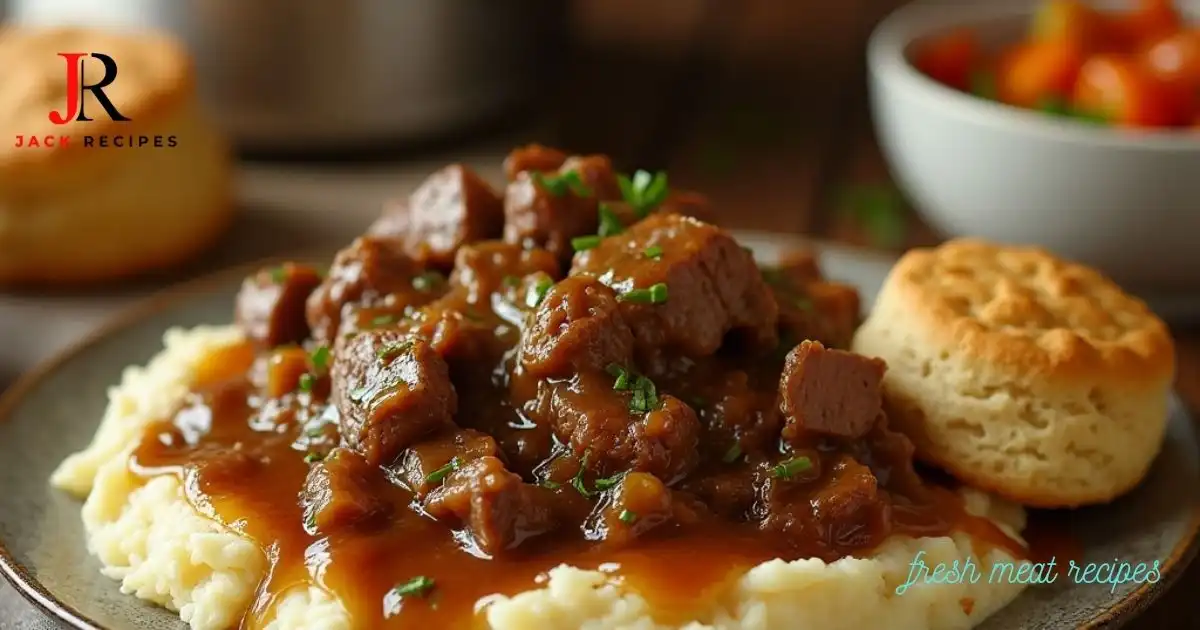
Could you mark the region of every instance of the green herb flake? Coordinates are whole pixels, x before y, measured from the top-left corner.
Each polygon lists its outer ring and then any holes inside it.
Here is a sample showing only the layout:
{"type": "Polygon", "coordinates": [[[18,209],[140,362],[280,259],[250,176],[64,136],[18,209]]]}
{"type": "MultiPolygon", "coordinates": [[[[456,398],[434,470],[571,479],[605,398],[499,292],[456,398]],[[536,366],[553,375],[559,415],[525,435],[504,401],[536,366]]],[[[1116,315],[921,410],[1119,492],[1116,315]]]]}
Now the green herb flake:
{"type": "Polygon", "coordinates": [[[324,372],[327,368],[330,357],[330,352],[327,346],[322,345],[312,352],[310,356],[310,362],[316,372],[324,372]]]}
{"type": "Polygon", "coordinates": [[[590,453],[589,451],[585,451],[579,463],[579,467],[576,473],[570,482],[571,486],[575,488],[584,498],[592,498],[596,493],[587,489],[584,478],[590,453]]]}
{"type": "Polygon", "coordinates": [[[590,235],[572,238],[571,243],[574,251],[578,252],[592,249],[598,246],[603,238],[598,235],[590,235]]]}
{"type": "Polygon", "coordinates": [[[392,324],[396,322],[396,318],[394,314],[387,314],[374,317],[370,322],[372,327],[384,326],[392,324]]]}
{"type": "Polygon", "coordinates": [[[502,280],[503,285],[507,287],[518,287],[521,281],[519,277],[514,275],[505,275],[502,280]]]}
{"type": "Polygon", "coordinates": [[[555,197],[561,197],[569,191],[578,197],[587,197],[592,195],[592,190],[585,184],[577,171],[572,170],[561,174],[550,174],[535,172],[531,174],[533,181],[540,187],[555,197]]]}
{"type": "Polygon", "coordinates": [[[743,456],[742,448],[739,442],[736,442],[726,451],[721,460],[725,463],[730,464],[735,462],[743,456]]]}
{"type": "Polygon", "coordinates": [[[287,278],[287,270],[282,266],[278,266],[270,269],[270,275],[272,282],[279,284],[283,283],[287,278]]]}
{"type": "Polygon", "coordinates": [[[645,304],[661,304],[666,302],[668,298],[668,286],[664,283],[657,283],[648,288],[636,289],[632,289],[620,295],[619,300],[645,304]]]}
{"type": "Polygon", "coordinates": [[[620,521],[627,524],[631,524],[635,522],[638,518],[637,514],[627,509],[623,509],[620,513],[618,517],[620,521]]]}
{"type": "Polygon", "coordinates": [[[390,361],[411,349],[413,345],[413,341],[407,341],[402,343],[390,344],[378,350],[376,354],[379,359],[386,361],[390,361]]]}
{"type": "Polygon", "coordinates": [[[448,463],[428,474],[424,480],[428,483],[438,483],[442,481],[452,472],[458,469],[460,465],[460,459],[456,455],[448,463]]]}
{"type": "Polygon", "coordinates": [[[553,281],[549,278],[543,277],[533,286],[528,291],[526,297],[526,305],[530,308],[536,308],[544,299],[547,293],[553,285],[553,281]]]}
{"type": "Polygon", "coordinates": [[[548,479],[542,481],[539,485],[544,488],[555,490],[561,488],[562,484],[548,479]]]}
{"type": "Polygon", "coordinates": [[[606,366],[606,371],[615,378],[614,382],[613,389],[619,391],[623,391],[629,389],[629,373],[622,367],[614,363],[606,366]]]}
{"type": "Polygon", "coordinates": [[[427,271],[414,277],[411,282],[413,288],[418,291],[427,293],[439,286],[445,281],[445,277],[440,273],[436,271],[427,271]]]}
{"type": "Polygon", "coordinates": [[[402,584],[398,584],[391,589],[390,593],[397,597],[402,597],[413,596],[424,597],[434,588],[435,584],[434,580],[425,576],[418,576],[402,584]]]}
{"type": "Polygon", "coordinates": [[[613,236],[622,232],[625,226],[617,215],[608,204],[602,202],[598,204],[598,229],[597,234],[601,237],[613,236]]]}
{"type": "Polygon", "coordinates": [[[631,387],[632,391],[632,395],[629,406],[631,411],[637,413],[647,413],[657,408],[659,404],[656,386],[648,377],[638,375],[634,380],[631,387]]]}
{"type": "Polygon", "coordinates": [[[303,392],[311,392],[315,383],[315,377],[310,373],[305,373],[300,375],[298,382],[299,389],[303,392]]]}
{"type": "Polygon", "coordinates": [[[667,174],[663,171],[653,174],[643,170],[639,170],[630,178],[623,175],[618,175],[618,185],[622,193],[624,200],[632,206],[638,218],[644,218],[667,198],[668,190],[668,183],[667,174]]]}
{"type": "Polygon", "coordinates": [[[305,463],[312,464],[320,461],[324,458],[318,453],[310,452],[304,458],[305,463]]]}
{"type": "Polygon", "coordinates": [[[806,471],[812,468],[812,461],[807,457],[796,457],[785,461],[771,468],[771,475],[776,478],[787,479],[806,471]]]}
{"type": "Polygon", "coordinates": [[[580,175],[577,171],[572,170],[565,173],[560,176],[572,193],[578,197],[587,197],[593,195],[592,191],[583,181],[580,175]]]}
{"type": "Polygon", "coordinates": [[[626,473],[621,473],[611,477],[598,479],[595,482],[595,488],[600,491],[608,490],[620,484],[626,473]]]}
{"type": "Polygon", "coordinates": [[[660,260],[663,254],[663,249],[659,246],[655,245],[646,248],[643,253],[648,258],[655,260],[660,260]]]}

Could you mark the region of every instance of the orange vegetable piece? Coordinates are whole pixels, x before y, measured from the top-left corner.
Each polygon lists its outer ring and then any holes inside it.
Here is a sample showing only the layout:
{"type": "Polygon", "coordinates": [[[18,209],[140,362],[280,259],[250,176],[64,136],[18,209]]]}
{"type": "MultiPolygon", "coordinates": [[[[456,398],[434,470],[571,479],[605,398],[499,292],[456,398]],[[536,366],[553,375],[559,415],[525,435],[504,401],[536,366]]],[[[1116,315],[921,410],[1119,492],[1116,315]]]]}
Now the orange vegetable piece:
{"type": "Polygon", "coordinates": [[[1032,108],[1049,99],[1067,99],[1072,92],[1079,72],[1084,62],[1084,57],[1079,47],[1070,41],[1049,40],[1022,42],[1010,48],[1000,60],[996,78],[997,96],[1002,102],[1022,107],[1032,108]]]}
{"type": "Polygon", "coordinates": [[[1080,0],[1045,0],[1034,14],[1031,29],[1032,39],[1042,42],[1056,41],[1073,43],[1086,52],[1111,51],[1118,45],[1119,34],[1113,27],[1108,16],[1080,0]]]}
{"type": "Polygon", "coordinates": [[[982,53],[975,33],[966,29],[957,29],[938,37],[928,40],[918,48],[914,56],[914,65],[924,74],[945,85],[964,91],[969,89],[971,75],[982,53]]]}
{"type": "Polygon", "coordinates": [[[1134,59],[1121,55],[1095,55],[1082,66],[1073,95],[1073,105],[1079,111],[1099,116],[1118,126],[1135,127],[1161,127],[1185,124],[1192,114],[1167,84],[1146,70],[1134,59]]]}
{"type": "Polygon", "coordinates": [[[1139,0],[1135,9],[1118,17],[1113,22],[1114,27],[1130,48],[1143,46],[1150,42],[1167,36],[1183,28],[1183,19],[1171,0],[1139,0]]]}
{"type": "Polygon", "coordinates": [[[1200,30],[1184,30],[1160,39],[1144,50],[1141,57],[1144,64],[1150,71],[1163,80],[1183,90],[1200,91],[1200,30]]]}

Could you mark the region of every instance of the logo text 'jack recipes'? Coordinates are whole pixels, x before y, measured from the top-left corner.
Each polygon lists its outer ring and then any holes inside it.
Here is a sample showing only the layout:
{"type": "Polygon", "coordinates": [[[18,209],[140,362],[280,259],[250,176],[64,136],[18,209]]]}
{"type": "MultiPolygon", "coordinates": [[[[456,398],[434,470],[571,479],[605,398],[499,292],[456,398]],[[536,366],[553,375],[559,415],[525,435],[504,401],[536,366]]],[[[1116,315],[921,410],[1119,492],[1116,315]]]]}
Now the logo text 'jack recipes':
{"type": "MultiPolygon", "coordinates": [[[[1132,563],[1120,561],[1079,563],[1070,559],[1064,567],[1052,556],[1048,561],[1039,562],[1021,561],[999,561],[992,563],[986,577],[987,583],[1044,584],[1056,583],[1065,568],[1066,579],[1078,584],[1107,584],[1112,592],[1123,583],[1155,583],[1161,580],[1160,561],[1132,563]]],[[[985,578],[979,566],[970,556],[963,560],[936,563],[931,566],[924,561],[925,551],[919,551],[910,563],[906,581],[895,589],[896,595],[902,595],[912,586],[918,584],[950,584],[977,583],[985,578]]]]}
{"type": "MultiPolygon", "coordinates": [[[[65,102],[62,110],[50,110],[47,115],[52,124],[61,126],[73,123],[87,123],[95,120],[86,109],[86,94],[90,93],[108,119],[117,123],[130,122],[130,118],[122,114],[105,91],[118,78],[118,66],[116,60],[109,55],[97,52],[61,52],[57,55],[65,60],[65,102]],[[103,69],[103,75],[97,80],[89,84],[84,61],[87,56],[97,60],[103,69]]],[[[86,148],[139,148],[143,147],[172,148],[179,144],[175,135],[83,134],[79,139],[86,148]]],[[[49,148],[70,146],[74,141],[70,135],[16,134],[14,147],[19,148],[49,148]]]]}

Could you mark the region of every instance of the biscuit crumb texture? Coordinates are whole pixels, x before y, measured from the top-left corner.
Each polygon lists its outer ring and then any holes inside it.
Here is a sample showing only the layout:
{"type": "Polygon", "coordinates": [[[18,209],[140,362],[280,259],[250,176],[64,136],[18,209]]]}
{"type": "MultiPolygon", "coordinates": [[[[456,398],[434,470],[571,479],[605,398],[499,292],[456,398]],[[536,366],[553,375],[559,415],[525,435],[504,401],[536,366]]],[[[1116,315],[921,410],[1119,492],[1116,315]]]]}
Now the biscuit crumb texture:
{"type": "Polygon", "coordinates": [[[967,483],[1032,507],[1071,507],[1110,501],[1138,485],[1161,447],[1166,425],[1169,393],[1174,369],[1174,347],[1165,325],[1141,303],[1094,270],[1060,260],[1040,249],[1003,247],[976,240],[958,240],[931,250],[914,250],[901,259],[890,274],[872,312],[853,340],[853,350],[885,359],[889,367],[883,380],[893,425],[913,438],[920,457],[940,466],[967,483]]]}
{"type": "MultiPolygon", "coordinates": [[[[234,326],[168,331],[165,349],[145,367],[128,368],[119,385],[110,391],[110,404],[92,445],[66,460],[52,478],[53,485],[87,497],[82,513],[90,551],[102,561],[104,574],[119,581],[122,591],[173,610],[194,630],[221,630],[237,627],[269,565],[255,543],[201,515],[187,500],[181,483],[172,475],[141,480],[128,473],[127,458],[147,424],[159,418],[180,400],[206,355],[242,339],[234,326]]],[[[699,602],[689,629],[804,630],[853,630],[884,627],[899,630],[963,630],[973,627],[1014,599],[1025,586],[1011,583],[914,584],[901,596],[894,591],[908,579],[911,561],[920,550],[929,566],[972,558],[986,576],[994,563],[1013,559],[960,533],[950,537],[922,538],[892,537],[869,558],[845,558],[828,564],[816,559],[766,562],[750,570],[736,584],[730,597],[699,602]]],[[[660,629],[650,602],[604,573],[562,565],[550,571],[547,579],[522,593],[490,596],[478,604],[485,625],[501,630],[660,629]]],[[[297,586],[280,598],[265,626],[270,630],[349,630],[353,624],[335,596],[312,584],[297,586]]],[[[1014,538],[1025,525],[1021,507],[970,490],[965,496],[968,511],[988,517],[1014,538]]]]}
{"type": "MultiPolygon", "coordinates": [[[[0,26],[0,62],[7,70],[0,74],[0,255],[0,284],[72,284],[110,280],[174,266],[212,244],[228,226],[233,209],[232,157],[227,141],[197,103],[191,59],[179,43],[162,35],[105,32],[91,29],[0,26]],[[62,126],[51,124],[50,111],[64,112],[66,64],[59,51],[102,51],[117,62],[117,76],[103,92],[127,121],[111,121],[91,91],[85,93],[82,108],[91,121],[71,121],[62,126]],[[41,147],[15,147],[17,135],[27,144],[36,137],[41,147]]],[[[83,73],[90,80],[103,75],[103,65],[93,57],[85,57],[83,73]]]]}

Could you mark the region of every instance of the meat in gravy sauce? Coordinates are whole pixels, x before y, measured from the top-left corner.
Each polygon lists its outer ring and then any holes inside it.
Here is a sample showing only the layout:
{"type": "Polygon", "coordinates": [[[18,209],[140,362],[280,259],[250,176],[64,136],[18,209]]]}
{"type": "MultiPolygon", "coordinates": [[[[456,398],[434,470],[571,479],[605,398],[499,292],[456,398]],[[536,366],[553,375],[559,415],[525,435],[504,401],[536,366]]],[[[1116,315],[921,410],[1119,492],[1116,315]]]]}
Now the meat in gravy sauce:
{"type": "Polygon", "coordinates": [[[236,320],[246,333],[246,344],[210,356],[176,414],[150,427],[130,461],[133,474],[179,474],[195,507],[260,544],[271,566],[242,627],[261,627],[282,593],[310,581],[338,596],[357,627],[461,627],[479,623],[478,598],[534,588],[540,574],[561,563],[613,571],[647,598],[662,622],[684,622],[698,598],[719,598],[741,573],[767,559],[865,555],[892,534],[937,535],[964,528],[988,543],[1021,550],[985,521],[967,516],[954,493],[922,480],[914,470],[912,444],[888,428],[879,390],[883,362],[843,351],[859,319],[858,297],[853,288],[825,281],[811,256],[797,255],[778,268],[760,268],[726,231],[691,217],[704,198],[685,191],[667,191],[665,175],[619,176],[604,156],[570,156],[545,146],[519,148],[506,160],[507,190],[496,192],[465,166],[448,167],[339,254],[326,274],[299,264],[261,271],[245,281],[237,300],[236,320]]]}

